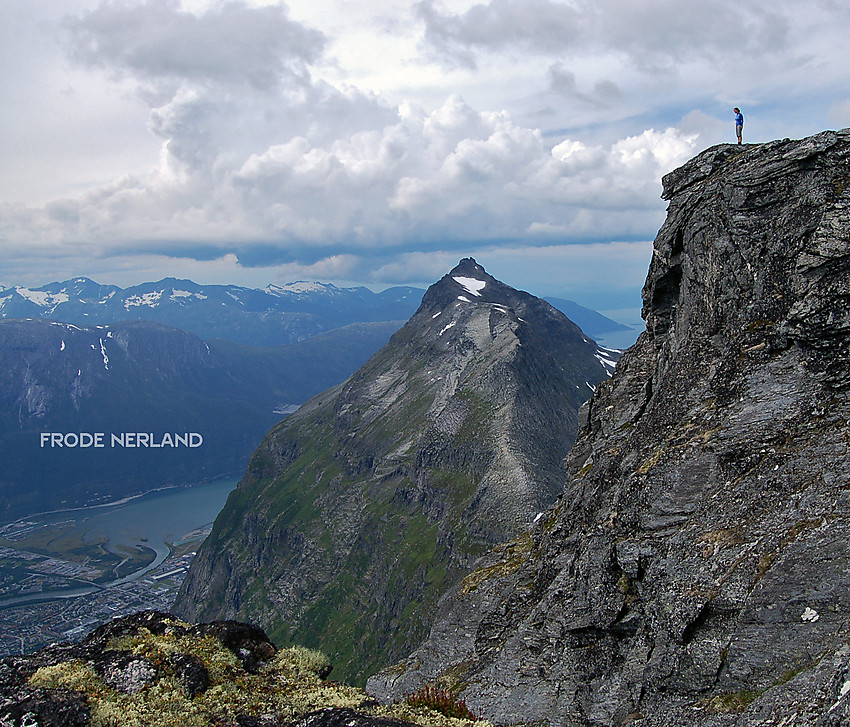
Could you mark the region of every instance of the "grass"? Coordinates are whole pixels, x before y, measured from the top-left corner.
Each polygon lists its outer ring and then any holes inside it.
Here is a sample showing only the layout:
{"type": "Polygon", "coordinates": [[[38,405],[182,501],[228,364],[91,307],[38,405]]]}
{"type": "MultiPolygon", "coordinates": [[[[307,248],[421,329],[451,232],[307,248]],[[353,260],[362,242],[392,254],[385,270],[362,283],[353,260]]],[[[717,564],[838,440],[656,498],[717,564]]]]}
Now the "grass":
{"type": "Polygon", "coordinates": [[[458,698],[453,692],[429,686],[425,686],[419,690],[405,697],[405,702],[415,707],[426,707],[448,717],[471,720],[473,721],[477,719],[463,700],[458,698]]]}
{"type": "Polygon", "coordinates": [[[505,556],[497,563],[480,568],[466,576],[462,581],[461,593],[466,594],[474,591],[487,580],[504,577],[517,571],[533,548],[533,541],[530,533],[524,533],[514,541],[502,546],[505,556]]]}
{"type": "Polygon", "coordinates": [[[711,711],[718,713],[738,713],[742,712],[760,696],[762,692],[750,690],[742,690],[742,691],[717,695],[707,700],[706,707],[711,711]]]}

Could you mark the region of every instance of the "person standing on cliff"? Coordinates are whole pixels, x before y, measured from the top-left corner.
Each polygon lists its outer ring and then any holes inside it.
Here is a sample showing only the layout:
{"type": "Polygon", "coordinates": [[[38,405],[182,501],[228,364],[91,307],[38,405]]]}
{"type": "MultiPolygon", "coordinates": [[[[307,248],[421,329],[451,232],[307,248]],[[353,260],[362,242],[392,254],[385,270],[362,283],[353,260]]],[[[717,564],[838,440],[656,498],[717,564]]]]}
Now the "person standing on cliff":
{"type": "Polygon", "coordinates": [[[744,118],[738,107],[735,107],[733,110],[735,114],[735,125],[737,140],[738,145],[742,144],[742,131],[744,122],[744,118]]]}

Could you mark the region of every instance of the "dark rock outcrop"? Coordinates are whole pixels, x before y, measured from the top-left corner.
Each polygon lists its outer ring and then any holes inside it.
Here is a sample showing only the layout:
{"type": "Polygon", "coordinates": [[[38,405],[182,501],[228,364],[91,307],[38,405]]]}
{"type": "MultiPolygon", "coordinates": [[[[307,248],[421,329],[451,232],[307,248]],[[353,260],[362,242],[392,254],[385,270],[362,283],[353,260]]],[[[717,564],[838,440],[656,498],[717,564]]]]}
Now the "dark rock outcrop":
{"type": "Polygon", "coordinates": [[[521,541],[490,553],[443,601],[429,638],[410,658],[370,680],[367,689],[383,698],[396,697],[431,682],[456,689],[475,712],[502,724],[544,724],[568,726],[673,725],[825,727],[850,724],[850,249],[850,130],[760,145],[713,147],[664,178],[664,197],[670,201],[667,219],[658,235],[643,296],[646,331],[583,410],[579,435],[567,462],[569,474],[561,500],[521,541]]]}
{"type": "Polygon", "coordinates": [[[413,710],[409,707],[384,708],[360,690],[322,680],[329,670],[326,659],[319,653],[300,648],[279,651],[260,628],[232,621],[192,625],[166,613],[149,611],[119,618],[95,630],[83,642],[56,645],[27,656],[7,657],[0,661],[0,723],[5,727],[82,727],[86,725],[146,725],[168,727],[173,725],[265,727],[319,726],[400,727],[411,724],[445,726],[448,722],[429,710],[413,710]]]}
{"type": "Polygon", "coordinates": [[[438,596],[458,579],[487,548],[516,534],[552,503],[563,486],[563,460],[575,436],[578,408],[613,367],[612,353],[600,348],[548,303],[497,281],[472,259],[466,259],[427,292],[418,311],[390,342],[344,384],[317,397],[276,427],[260,446],[194,562],[174,608],[190,620],[237,618],[259,622],[280,643],[299,643],[326,651],[335,663],[335,677],[355,681],[405,655],[425,637],[438,596]]]}

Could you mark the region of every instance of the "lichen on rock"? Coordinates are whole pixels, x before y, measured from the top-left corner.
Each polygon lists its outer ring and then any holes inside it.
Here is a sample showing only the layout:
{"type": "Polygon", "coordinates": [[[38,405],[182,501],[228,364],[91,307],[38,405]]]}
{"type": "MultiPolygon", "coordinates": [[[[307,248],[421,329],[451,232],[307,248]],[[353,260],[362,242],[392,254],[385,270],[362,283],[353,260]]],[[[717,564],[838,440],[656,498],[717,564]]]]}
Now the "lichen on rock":
{"type": "Polygon", "coordinates": [[[79,644],[60,644],[28,656],[6,658],[0,662],[0,723],[5,727],[84,727],[221,727],[225,726],[288,727],[296,723],[312,727],[340,725],[370,727],[417,725],[424,727],[460,727],[468,724],[425,709],[403,705],[383,706],[360,689],[325,680],[332,668],[326,656],[312,649],[293,647],[278,650],[258,627],[232,621],[193,625],[161,612],[144,612],[121,618],[99,628],[79,644]]]}

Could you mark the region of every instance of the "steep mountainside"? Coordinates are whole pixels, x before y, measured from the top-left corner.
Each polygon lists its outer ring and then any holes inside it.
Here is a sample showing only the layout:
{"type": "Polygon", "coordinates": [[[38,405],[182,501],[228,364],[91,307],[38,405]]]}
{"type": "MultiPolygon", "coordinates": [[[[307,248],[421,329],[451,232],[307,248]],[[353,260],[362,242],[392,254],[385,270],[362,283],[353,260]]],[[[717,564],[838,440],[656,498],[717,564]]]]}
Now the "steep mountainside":
{"type": "Polygon", "coordinates": [[[610,356],[549,304],[498,282],[468,258],[428,290],[418,311],[390,342],[344,384],[321,395],[276,427],[261,445],[194,562],[174,609],[194,620],[237,617],[259,623],[277,640],[321,647],[329,653],[341,678],[360,679],[407,653],[424,637],[437,599],[486,548],[514,535],[550,505],[563,485],[563,459],[575,435],[578,407],[613,366],[610,356]]]}
{"type": "Polygon", "coordinates": [[[342,328],[292,346],[258,349],[222,341],[205,342],[188,333],[148,321],[86,328],[47,320],[0,320],[0,519],[5,520],[33,512],[115,498],[167,484],[194,483],[242,469],[259,441],[291,405],[298,404],[348,376],[388,339],[398,324],[364,324],[342,328]],[[200,433],[202,446],[157,446],[165,435],[200,433]],[[111,435],[125,432],[155,434],[154,440],[114,446],[111,435]],[[97,433],[105,435],[99,447],[87,437],[97,433]],[[61,441],[42,434],[64,436],[61,441]]]}
{"type": "Polygon", "coordinates": [[[663,179],[669,215],[658,235],[643,298],[647,330],[584,409],[578,439],[568,459],[569,478],[561,500],[519,543],[492,552],[443,602],[429,638],[408,660],[370,680],[369,689],[382,696],[397,696],[433,680],[456,687],[474,711],[501,724],[601,725],[834,726],[850,724],[850,210],[850,129],[795,141],[711,148],[663,179]]]}
{"type": "Polygon", "coordinates": [[[366,288],[339,288],[330,284],[300,282],[283,285],[270,285],[261,290],[231,285],[200,285],[188,280],[166,279],[125,288],[99,284],[85,277],[30,289],[19,286],[0,291],[0,318],[43,318],[81,325],[109,324],[131,320],[156,321],[188,331],[204,339],[219,338],[254,346],[272,346],[296,343],[325,331],[360,322],[405,321],[415,311],[421,301],[422,289],[395,286],[376,294],[366,288]]]}

